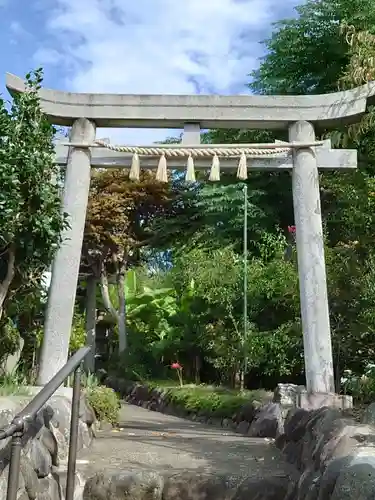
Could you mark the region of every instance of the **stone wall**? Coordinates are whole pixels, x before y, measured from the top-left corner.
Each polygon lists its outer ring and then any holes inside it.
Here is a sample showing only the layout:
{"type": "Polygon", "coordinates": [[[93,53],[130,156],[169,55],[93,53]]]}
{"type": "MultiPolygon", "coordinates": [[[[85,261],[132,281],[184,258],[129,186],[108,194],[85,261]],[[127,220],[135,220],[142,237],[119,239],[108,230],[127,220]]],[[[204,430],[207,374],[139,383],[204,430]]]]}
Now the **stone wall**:
{"type": "MultiPolygon", "coordinates": [[[[222,494],[217,493],[214,499],[220,498],[270,500],[368,500],[375,498],[375,403],[369,406],[364,413],[361,422],[354,420],[348,411],[327,407],[311,410],[293,407],[296,389],[280,386],[275,393],[274,400],[264,405],[258,405],[253,402],[246,405],[232,417],[218,419],[177,408],[171,403],[166,392],[162,390],[151,389],[143,385],[110,379],[106,382],[121,393],[128,402],[146,408],[196,420],[205,423],[227,427],[248,436],[276,438],[274,443],[283,453],[288,462],[296,467],[297,476],[287,480],[275,477],[266,478],[251,487],[252,494],[246,481],[238,488],[235,494],[222,486],[222,494]]],[[[91,495],[91,490],[109,479],[98,478],[90,480],[85,491],[84,500],[97,499],[91,495]]],[[[205,480],[209,486],[214,481],[212,477],[205,480]]],[[[185,495],[187,500],[194,500],[194,495],[185,495]]],[[[144,500],[141,493],[136,500],[144,500]]],[[[179,493],[176,498],[185,497],[179,493]]]]}
{"type": "Polygon", "coordinates": [[[143,471],[121,471],[115,474],[104,472],[98,473],[86,482],[83,493],[83,500],[283,500],[287,494],[290,482],[294,483],[293,477],[288,475],[276,475],[265,478],[252,477],[244,478],[237,478],[199,471],[189,471],[159,472],[147,470],[143,471]]]}
{"type": "MultiPolygon", "coordinates": [[[[19,483],[18,500],[65,500],[66,473],[70,427],[71,403],[69,398],[56,395],[50,399],[48,403],[38,414],[36,419],[28,427],[23,439],[19,483]]],[[[84,396],[81,398],[78,443],[78,449],[90,446],[93,436],[93,425],[95,418],[93,411],[86,402],[84,396]]],[[[0,397],[0,429],[5,428],[19,411],[28,403],[31,397],[12,397],[0,397]]],[[[0,440],[0,499],[5,499],[7,488],[11,439],[0,440]]],[[[83,489],[83,482],[77,473],[76,481],[78,498],[83,489]]]]}
{"type": "Polygon", "coordinates": [[[282,450],[288,461],[296,466],[301,474],[300,478],[286,500],[367,500],[375,498],[375,428],[372,424],[375,420],[375,405],[370,405],[365,412],[360,424],[339,410],[326,407],[311,411],[300,409],[294,409],[289,411],[284,424],[284,433],[276,439],[276,445],[282,450]]]}

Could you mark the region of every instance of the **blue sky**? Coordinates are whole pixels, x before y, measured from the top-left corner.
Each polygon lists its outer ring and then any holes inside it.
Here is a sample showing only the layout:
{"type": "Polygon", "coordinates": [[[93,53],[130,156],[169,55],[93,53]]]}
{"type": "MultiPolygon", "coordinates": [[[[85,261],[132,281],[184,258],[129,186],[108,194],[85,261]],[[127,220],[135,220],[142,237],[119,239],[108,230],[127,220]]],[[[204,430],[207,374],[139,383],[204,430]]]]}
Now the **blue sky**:
{"type": "MultiPolygon", "coordinates": [[[[23,77],[30,69],[43,66],[45,75],[44,86],[79,92],[153,93],[179,94],[190,93],[246,93],[247,74],[259,64],[258,59],[263,53],[259,42],[269,34],[272,21],[293,15],[293,7],[298,4],[297,0],[68,0],[0,0],[0,44],[2,48],[0,60],[1,85],[0,92],[5,93],[4,76],[7,71],[23,77]]],[[[97,135],[111,137],[112,141],[131,143],[149,143],[166,135],[163,131],[123,131],[102,131],[97,135]]]]}

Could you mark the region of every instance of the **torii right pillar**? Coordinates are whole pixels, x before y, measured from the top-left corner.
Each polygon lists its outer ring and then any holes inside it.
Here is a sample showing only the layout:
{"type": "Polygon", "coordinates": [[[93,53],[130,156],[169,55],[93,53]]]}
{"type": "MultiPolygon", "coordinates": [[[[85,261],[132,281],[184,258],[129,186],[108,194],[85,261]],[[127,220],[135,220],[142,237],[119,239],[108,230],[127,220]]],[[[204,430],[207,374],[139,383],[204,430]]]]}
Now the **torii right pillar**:
{"type": "MultiPolygon", "coordinates": [[[[327,288],[320,196],[318,167],[315,152],[311,147],[293,149],[293,163],[292,182],[298,265],[305,366],[306,386],[306,391],[300,391],[297,400],[297,405],[309,409],[318,408],[324,406],[337,406],[341,408],[351,406],[351,399],[335,394],[334,374],[327,288]]],[[[289,126],[289,140],[293,142],[310,143],[316,141],[313,124],[305,121],[299,121],[289,126]]]]}

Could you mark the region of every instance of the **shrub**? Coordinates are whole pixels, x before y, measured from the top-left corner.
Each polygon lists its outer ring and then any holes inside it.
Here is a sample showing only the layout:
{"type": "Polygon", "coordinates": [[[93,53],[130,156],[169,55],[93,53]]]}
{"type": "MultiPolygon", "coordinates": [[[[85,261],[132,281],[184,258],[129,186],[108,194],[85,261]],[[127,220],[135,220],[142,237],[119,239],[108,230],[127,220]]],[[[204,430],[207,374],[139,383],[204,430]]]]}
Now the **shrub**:
{"type": "Polygon", "coordinates": [[[87,372],[83,373],[81,379],[81,383],[86,390],[96,389],[99,385],[100,387],[100,382],[96,374],[90,372],[86,373],[87,372]]]}
{"type": "Polygon", "coordinates": [[[0,354],[0,364],[3,364],[4,361],[6,361],[7,357],[16,353],[20,346],[20,334],[16,326],[13,321],[9,318],[3,318],[0,322],[0,333],[1,337],[0,354]]]}
{"type": "Polygon", "coordinates": [[[365,369],[364,374],[360,375],[355,374],[350,370],[344,370],[344,376],[341,380],[342,387],[344,392],[353,396],[355,402],[362,404],[373,402],[375,398],[375,364],[368,364],[365,369]]]}
{"type": "Polygon", "coordinates": [[[166,393],[171,403],[188,411],[196,413],[201,412],[202,414],[220,418],[227,417],[231,417],[234,413],[238,412],[243,405],[252,401],[257,401],[261,403],[270,399],[270,395],[264,391],[260,390],[256,391],[248,391],[238,392],[220,387],[200,385],[193,385],[175,386],[171,385],[167,386],[159,383],[148,383],[148,387],[162,390],[166,393]]]}
{"type": "Polygon", "coordinates": [[[93,409],[99,421],[106,421],[113,425],[118,424],[119,418],[120,401],[117,394],[110,388],[98,385],[92,385],[86,389],[87,400],[93,409]]]}

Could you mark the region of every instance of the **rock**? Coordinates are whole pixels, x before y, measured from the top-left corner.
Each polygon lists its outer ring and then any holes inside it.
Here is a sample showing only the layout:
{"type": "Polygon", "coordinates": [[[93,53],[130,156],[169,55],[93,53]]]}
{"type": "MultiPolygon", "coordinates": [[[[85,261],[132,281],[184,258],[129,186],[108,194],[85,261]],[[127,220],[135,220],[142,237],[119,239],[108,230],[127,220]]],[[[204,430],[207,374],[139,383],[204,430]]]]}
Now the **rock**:
{"type": "MultiPolygon", "coordinates": [[[[82,500],[85,481],[80,473],[76,472],[75,476],[74,485],[74,500],[82,500]]],[[[55,475],[58,477],[58,482],[60,490],[65,494],[67,481],[67,470],[58,470],[55,475]]],[[[58,500],[64,500],[65,496],[63,496],[62,499],[58,498],[58,500]]]]}
{"type": "Polygon", "coordinates": [[[39,488],[36,500],[60,500],[61,497],[60,490],[58,483],[54,477],[50,476],[42,479],[39,482],[39,488]]]}
{"type": "Polygon", "coordinates": [[[277,434],[282,434],[283,430],[283,423],[282,410],[280,405],[276,403],[269,403],[260,408],[257,412],[252,423],[251,424],[248,433],[249,436],[254,437],[265,437],[276,438],[277,434]]]}
{"type": "Polygon", "coordinates": [[[305,430],[303,437],[298,442],[301,446],[300,462],[297,465],[304,468],[308,466],[311,461],[314,461],[319,454],[318,445],[321,446],[322,442],[322,437],[331,432],[335,422],[341,413],[337,410],[326,408],[321,408],[321,409],[308,412],[305,417],[301,420],[300,424],[305,430]]]}
{"type": "Polygon", "coordinates": [[[236,431],[239,433],[243,434],[247,434],[247,433],[249,429],[249,425],[250,425],[248,421],[241,421],[238,425],[236,431]]]}
{"type": "Polygon", "coordinates": [[[301,442],[287,442],[283,448],[283,453],[285,456],[288,462],[299,467],[300,467],[303,448],[303,443],[301,442]]]}
{"type": "MultiPolygon", "coordinates": [[[[55,435],[50,425],[60,430],[64,437],[67,444],[69,441],[71,410],[71,403],[69,399],[63,396],[55,395],[49,401],[44,410],[44,417],[45,425],[51,429],[54,435],[55,435]]],[[[81,449],[90,446],[92,438],[92,436],[89,431],[87,426],[80,418],[78,429],[78,448],[81,449]]]]}
{"type": "Polygon", "coordinates": [[[87,401],[87,398],[85,394],[82,394],[80,400],[80,410],[79,415],[80,419],[90,427],[92,426],[96,419],[94,411],[87,401]]]}
{"type": "Polygon", "coordinates": [[[141,384],[136,384],[133,388],[131,392],[130,396],[134,401],[138,403],[142,403],[149,400],[149,389],[147,386],[139,385],[141,384]]]}
{"type": "Polygon", "coordinates": [[[359,425],[349,419],[339,418],[328,421],[326,417],[325,425],[321,430],[320,436],[317,440],[312,453],[312,458],[315,462],[316,466],[324,469],[326,465],[330,460],[350,455],[359,447],[365,444],[371,446],[375,446],[375,430],[372,426],[366,425],[359,425]]]}
{"type": "Polygon", "coordinates": [[[236,420],[239,424],[242,421],[246,421],[249,423],[251,423],[255,416],[257,411],[257,407],[253,402],[249,402],[244,405],[243,405],[239,411],[236,415],[236,420]]]}
{"type": "Polygon", "coordinates": [[[303,409],[297,408],[289,410],[287,414],[284,424],[284,432],[287,440],[296,442],[302,438],[306,431],[306,422],[309,416],[309,412],[303,409]]]}
{"type": "Polygon", "coordinates": [[[228,494],[229,486],[225,478],[214,474],[204,473],[189,471],[174,474],[166,478],[162,496],[163,500],[225,500],[228,494]]]}
{"type": "Polygon", "coordinates": [[[24,481],[25,489],[28,495],[30,500],[35,500],[37,495],[39,486],[38,479],[37,475],[32,466],[26,457],[21,456],[20,467],[20,471],[22,475],[24,481]]]}
{"type": "Polygon", "coordinates": [[[298,483],[294,481],[290,481],[289,483],[287,492],[284,500],[294,500],[298,499],[298,483]]]}
{"type": "Polygon", "coordinates": [[[53,396],[49,401],[44,410],[44,414],[45,424],[48,428],[51,423],[55,428],[57,428],[61,431],[65,438],[66,442],[70,441],[69,440],[70,423],[71,413],[71,406],[70,402],[66,397],[60,396],[53,396]]]}
{"type": "Polygon", "coordinates": [[[31,439],[37,438],[45,424],[44,425],[44,420],[43,411],[37,414],[34,419],[27,423],[25,427],[25,433],[23,434],[22,441],[23,445],[24,445],[31,439]]]}
{"type": "Polygon", "coordinates": [[[83,492],[83,500],[161,500],[164,480],[157,472],[123,472],[116,474],[97,473],[96,475],[86,481],[83,492]]]}
{"type": "Polygon", "coordinates": [[[59,428],[54,427],[51,423],[49,429],[50,430],[54,437],[56,441],[58,449],[57,450],[57,457],[55,457],[54,461],[55,461],[54,465],[58,466],[60,462],[61,461],[65,461],[68,457],[68,443],[64,435],[59,428]]]}
{"type": "Polygon", "coordinates": [[[24,489],[17,492],[17,500],[30,500],[29,496],[26,491],[24,489]]]}
{"type": "Polygon", "coordinates": [[[222,425],[222,420],[219,418],[213,417],[211,418],[210,419],[210,424],[215,426],[216,427],[221,427],[222,425]]]}
{"type": "MultiPolygon", "coordinates": [[[[9,465],[5,465],[7,466],[0,472],[0,499],[4,499],[6,498],[8,483],[9,465]]],[[[22,474],[19,474],[18,489],[18,493],[25,491],[25,482],[22,474]]]]}
{"type": "Polygon", "coordinates": [[[338,477],[330,500],[369,500],[375,496],[375,448],[361,448],[348,464],[341,472],[338,477]]]}
{"type": "Polygon", "coordinates": [[[56,438],[50,429],[43,427],[39,433],[38,438],[45,448],[47,449],[51,456],[52,461],[52,465],[57,466],[59,465],[58,460],[58,444],[56,438]]]}
{"type": "Polygon", "coordinates": [[[271,477],[261,479],[253,478],[246,478],[240,485],[231,500],[284,500],[287,494],[289,486],[291,480],[289,476],[269,476],[271,477]]]}
{"type": "Polygon", "coordinates": [[[375,403],[371,403],[365,410],[362,416],[361,422],[364,424],[375,425],[375,403]]]}
{"type": "Polygon", "coordinates": [[[342,470],[347,467],[351,460],[351,457],[342,457],[344,458],[335,459],[329,462],[322,476],[320,483],[319,496],[319,500],[330,500],[338,478],[342,470]]]}
{"type": "Polygon", "coordinates": [[[49,475],[51,471],[52,465],[52,460],[51,456],[49,452],[43,445],[39,440],[35,439],[30,441],[29,445],[25,451],[26,456],[30,459],[30,463],[34,470],[37,474],[38,478],[43,478],[49,475]]]}
{"type": "Polygon", "coordinates": [[[298,483],[298,498],[305,499],[310,498],[308,499],[313,500],[315,495],[315,500],[316,500],[319,492],[319,488],[321,479],[321,474],[313,468],[307,468],[301,476],[298,483]]]}
{"type": "Polygon", "coordinates": [[[222,427],[227,428],[229,427],[231,422],[230,421],[228,418],[223,418],[222,422],[221,426],[222,424],[222,427]]]}

